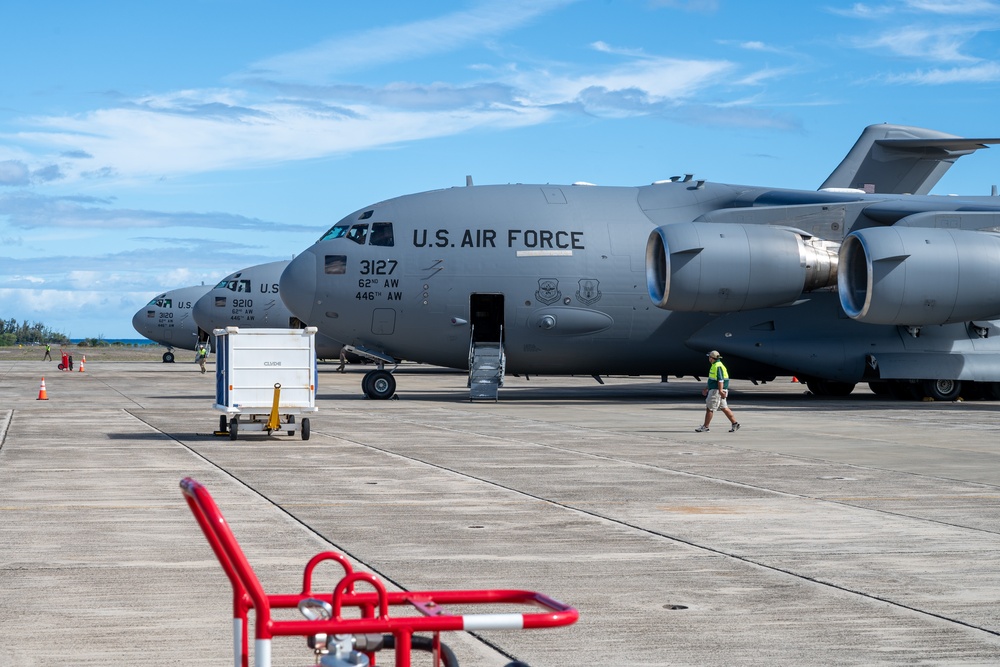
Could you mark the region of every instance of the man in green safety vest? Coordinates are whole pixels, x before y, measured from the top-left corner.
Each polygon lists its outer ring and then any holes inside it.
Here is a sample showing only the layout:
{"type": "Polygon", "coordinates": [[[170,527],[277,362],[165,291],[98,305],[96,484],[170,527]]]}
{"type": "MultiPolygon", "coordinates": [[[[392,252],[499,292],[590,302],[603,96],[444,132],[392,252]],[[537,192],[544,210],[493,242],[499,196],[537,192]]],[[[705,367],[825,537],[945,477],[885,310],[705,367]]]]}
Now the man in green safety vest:
{"type": "Polygon", "coordinates": [[[707,386],[703,391],[703,395],[707,397],[706,402],[706,411],[703,424],[697,428],[695,432],[706,432],[710,430],[709,425],[716,410],[721,410],[729,420],[731,424],[730,433],[740,430],[740,424],[736,419],[733,413],[729,408],[727,402],[729,383],[729,372],[721,361],[721,354],[714,350],[707,355],[711,363],[707,386]]]}
{"type": "Polygon", "coordinates": [[[206,361],[208,353],[208,349],[207,346],[199,346],[198,351],[198,355],[197,360],[200,366],[202,375],[206,373],[206,361]]]}

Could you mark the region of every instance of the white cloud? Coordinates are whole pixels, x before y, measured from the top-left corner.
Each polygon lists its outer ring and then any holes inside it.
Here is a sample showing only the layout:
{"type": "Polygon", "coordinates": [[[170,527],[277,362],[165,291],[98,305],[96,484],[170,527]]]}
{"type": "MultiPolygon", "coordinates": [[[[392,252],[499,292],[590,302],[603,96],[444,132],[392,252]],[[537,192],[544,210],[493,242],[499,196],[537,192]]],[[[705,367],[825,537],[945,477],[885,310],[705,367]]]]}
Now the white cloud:
{"type": "Polygon", "coordinates": [[[981,59],[964,54],[960,51],[979,30],[975,27],[946,27],[926,28],[915,26],[909,26],[888,31],[874,40],[867,38],[858,38],[854,43],[865,48],[884,48],[900,56],[932,60],[939,62],[973,62],[981,59]]]}
{"type": "Polygon", "coordinates": [[[1000,4],[986,0],[906,0],[905,4],[910,8],[917,11],[951,16],[966,15],[979,15],[1000,13],[1000,4]]]}
{"type": "Polygon", "coordinates": [[[346,37],[336,38],[302,50],[279,55],[256,62],[249,69],[251,73],[293,81],[307,81],[326,80],[335,74],[403,60],[410,61],[424,56],[451,51],[518,27],[545,13],[561,8],[578,0],[509,0],[505,2],[484,2],[471,9],[408,24],[372,29],[346,37]]]}
{"type": "Polygon", "coordinates": [[[962,83],[992,83],[1000,81],[1000,63],[985,63],[976,66],[945,69],[939,69],[923,70],[906,74],[888,76],[883,79],[890,83],[900,83],[930,85],[938,85],[962,83]]]}

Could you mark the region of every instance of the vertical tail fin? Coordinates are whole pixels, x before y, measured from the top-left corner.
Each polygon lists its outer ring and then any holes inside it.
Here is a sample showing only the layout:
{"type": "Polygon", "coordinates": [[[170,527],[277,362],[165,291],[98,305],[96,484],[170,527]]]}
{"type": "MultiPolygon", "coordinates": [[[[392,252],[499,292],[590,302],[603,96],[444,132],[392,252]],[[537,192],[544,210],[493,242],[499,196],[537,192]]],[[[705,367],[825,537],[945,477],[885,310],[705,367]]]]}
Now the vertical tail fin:
{"type": "Polygon", "coordinates": [[[895,194],[927,194],[959,157],[1000,142],[998,138],[970,139],[922,128],[887,124],[867,126],[849,153],[819,189],[849,188],[878,193],[895,194]]]}

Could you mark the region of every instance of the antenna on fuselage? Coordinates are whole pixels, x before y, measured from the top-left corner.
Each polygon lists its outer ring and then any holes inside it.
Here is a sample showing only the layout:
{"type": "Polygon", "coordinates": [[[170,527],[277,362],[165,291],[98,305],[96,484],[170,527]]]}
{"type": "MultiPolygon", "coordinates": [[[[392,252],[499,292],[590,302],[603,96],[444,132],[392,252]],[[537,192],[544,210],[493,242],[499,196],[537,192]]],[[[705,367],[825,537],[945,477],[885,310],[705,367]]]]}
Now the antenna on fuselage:
{"type": "Polygon", "coordinates": [[[472,187],[473,185],[473,179],[472,175],[466,175],[466,187],[472,187]]]}

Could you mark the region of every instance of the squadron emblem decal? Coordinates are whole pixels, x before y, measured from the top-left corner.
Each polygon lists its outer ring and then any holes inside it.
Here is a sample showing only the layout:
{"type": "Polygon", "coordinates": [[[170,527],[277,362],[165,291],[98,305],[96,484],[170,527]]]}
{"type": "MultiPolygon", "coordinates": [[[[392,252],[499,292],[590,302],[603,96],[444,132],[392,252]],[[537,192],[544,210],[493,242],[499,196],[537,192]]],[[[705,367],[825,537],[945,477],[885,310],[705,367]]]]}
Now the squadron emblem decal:
{"type": "Polygon", "coordinates": [[[602,295],[599,289],[599,281],[595,279],[581,279],[578,283],[579,287],[576,292],[576,296],[579,302],[588,306],[592,305],[601,299],[602,295]]]}
{"type": "Polygon", "coordinates": [[[554,279],[539,279],[538,283],[539,287],[535,294],[536,300],[546,305],[550,305],[558,300],[561,296],[558,286],[558,280],[554,279]]]}

